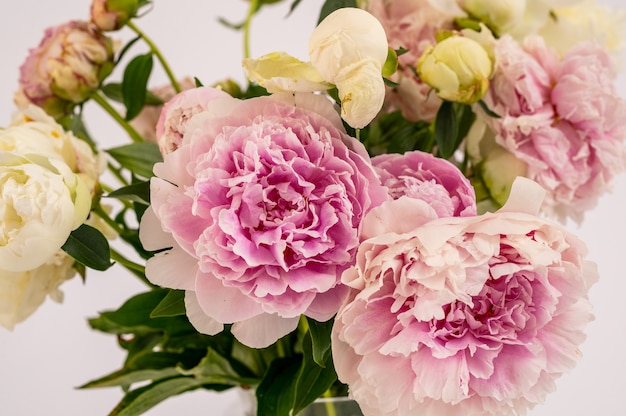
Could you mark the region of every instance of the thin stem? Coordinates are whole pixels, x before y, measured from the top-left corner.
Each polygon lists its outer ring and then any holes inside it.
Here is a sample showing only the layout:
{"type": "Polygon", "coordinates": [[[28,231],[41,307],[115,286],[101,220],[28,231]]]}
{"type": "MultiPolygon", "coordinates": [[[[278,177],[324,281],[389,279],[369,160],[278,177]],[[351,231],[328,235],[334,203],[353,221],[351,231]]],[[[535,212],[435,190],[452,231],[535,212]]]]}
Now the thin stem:
{"type": "MultiPolygon", "coordinates": [[[[324,402],[326,410],[326,415],[329,416],[337,416],[337,415],[334,403],[330,400],[327,400],[324,402]]],[[[331,392],[329,388],[323,395],[323,397],[328,398],[329,398],[333,397],[331,392]]]]}
{"type": "Polygon", "coordinates": [[[93,208],[93,212],[97,215],[108,225],[119,235],[123,235],[124,231],[117,222],[112,219],[109,215],[102,207],[99,203],[98,205],[93,208]]]}
{"type": "Polygon", "coordinates": [[[107,167],[109,170],[117,180],[125,186],[128,186],[129,184],[128,180],[123,176],[121,172],[121,168],[114,166],[111,162],[107,163],[107,167]]]}
{"type": "Polygon", "coordinates": [[[250,4],[246,18],[243,27],[243,46],[244,58],[250,58],[250,27],[252,19],[258,8],[258,0],[250,0],[250,4]]]}
{"type": "Polygon", "coordinates": [[[126,131],[134,142],[144,142],[143,138],[137,132],[106,100],[100,93],[97,92],[90,97],[97,103],[113,118],[117,121],[120,126],[126,131]]]}
{"type": "Polygon", "coordinates": [[[148,281],[145,275],[145,267],[130,260],[114,249],[110,248],[111,259],[115,261],[124,267],[136,276],[140,280],[151,288],[156,287],[148,281]]]}
{"type": "Polygon", "coordinates": [[[128,259],[123,255],[116,250],[111,247],[111,259],[116,261],[121,264],[129,270],[141,273],[142,275],[145,274],[145,267],[128,259]]]}
{"type": "Polygon", "coordinates": [[[165,59],[160,50],[152,40],[131,21],[126,24],[132,30],[146,42],[150,49],[156,56],[166,73],[169,79],[172,86],[177,93],[182,91],[180,85],[174,75],[172,70],[170,66],[165,59]]]}

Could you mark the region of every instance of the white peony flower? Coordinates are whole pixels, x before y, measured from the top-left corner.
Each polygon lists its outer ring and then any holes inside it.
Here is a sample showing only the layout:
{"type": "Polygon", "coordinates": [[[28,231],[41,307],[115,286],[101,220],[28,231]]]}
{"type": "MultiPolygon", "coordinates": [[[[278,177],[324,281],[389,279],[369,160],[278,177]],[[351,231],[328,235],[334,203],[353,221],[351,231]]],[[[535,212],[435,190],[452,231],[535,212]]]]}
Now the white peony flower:
{"type": "Polygon", "coordinates": [[[21,111],[15,114],[8,128],[0,132],[0,150],[25,154],[33,153],[63,160],[71,170],[79,175],[88,187],[93,197],[99,177],[106,167],[106,160],[103,154],[95,154],[86,142],[77,138],[70,132],[65,131],[55,120],[39,107],[30,105],[21,111]]]}
{"type": "Polygon", "coordinates": [[[60,249],[42,265],[32,270],[22,271],[10,271],[0,269],[0,325],[10,330],[17,324],[25,320],[43,303],[48,296],[56,302],[62,302],[63,294],[58,287],[65,281],[73,277],[76,272],[73,268],[74,260],[60,249]]]}
{"type": "Polygon", "coordinates": [[[348,124],[354,128],[363,128],[378,114],[384,102],[385,94],[385,85],[383,79],[380,75],[380,68],[375,61],[365,59],[352,65],[342,72],[342,77],[336,79],[338,93],[341,103],[341,116],[348,124]]]}
{"type": "Polygon", "coordinates": [[[387,59],[389,49],[386,34],[380,22],[371,14],[361,9],[353,8],[340,8],[329,15],[316,27],[309,40],[309,53],[312,65],[321,75],[324,80],[335,85],[338,90],[342,108],[342,118],[352,127],[361,128],[368,124],[379,112],[384,102],[385,90],[382,75],[382,69],[387,59]]]}
{"type": "Polygon", "coordinates": [[[328,15],[316,28],[310,36],[308,50],[312,64],[326,81],[335,84],[337,78],[341,78],[345,69],[365,59],[371,59],[380,64],[381,70],[387,58],[388,46],[386,34],[380,22],[371,14],[361,9],[355,8],[341,8],[328,15]]]}
{"type": "Polygon", "coordinates": [[[61,160],[33,154],[27,157],[16,153],[0,151],[0,269],[15,272],[22,272],[35,269],[48,261],[66,241],[71,231],[81,225],[86,219],[90,209],[91,201],[89,191],[83,181],[75,174],[61,160]]]}

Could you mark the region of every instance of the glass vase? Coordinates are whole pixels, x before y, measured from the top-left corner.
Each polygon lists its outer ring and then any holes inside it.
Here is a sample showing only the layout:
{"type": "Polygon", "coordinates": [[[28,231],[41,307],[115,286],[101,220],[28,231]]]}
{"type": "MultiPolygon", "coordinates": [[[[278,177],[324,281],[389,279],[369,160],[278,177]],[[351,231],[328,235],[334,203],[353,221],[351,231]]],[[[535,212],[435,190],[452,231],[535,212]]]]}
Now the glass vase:
{"type": "Polygon", "coordinates": [[[363,416],[363,415],[356,401],[353,400],[346,397],[333,397],[331,398],[320,398],[299,413],[298,416],[363,416]]]}
{"type": "MultiPolygon", "coordinates": [[[[329,398],[319,398],[314,402],[297,414],[297,416],[364,416],[357,403],[357,402],[347,397],[331,397],[329,398]]],[[[241,390],[241,404],[245,407],[244,416],[256,416],[256,402],[253,390],[241,390]]]]}

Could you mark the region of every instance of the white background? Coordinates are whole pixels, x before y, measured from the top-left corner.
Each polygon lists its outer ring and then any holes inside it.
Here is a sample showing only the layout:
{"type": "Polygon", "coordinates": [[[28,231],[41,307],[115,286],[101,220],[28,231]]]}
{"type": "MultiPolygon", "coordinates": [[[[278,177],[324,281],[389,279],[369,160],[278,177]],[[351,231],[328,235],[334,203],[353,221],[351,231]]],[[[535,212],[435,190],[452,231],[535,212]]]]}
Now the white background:
{"type": "MultiPolygon", "coordinates": [[[[48,300],[33,316],[10,332],[0,328],[0,415],[17,416],[61,415],[65,416],[106,415],[123,395],[119,389],[76,390],[77,386],[119,368],[124,356],[113,338],[89,330],[85,319],[105,310],[117,308],[126,299],[144,288],[121,269],[112,269],[105,273],[89,272],[86,285],[77,278],[63,285],[65,300],[62,306],[48,300]]],[[[582,346],[583,358],[577,367],[558,381],[558,388],[545,403],[531,412],[533,416],[574,415],[626,416],[625,390],[626,360],[626,323],[624,310],[626,246],[623,239],[626,235],[626,178],[623,174],[617,181],[612,194],[604,196],[595,210],[589,213],[581,227],[570,226],[588,245],[591,259],[598,263],[601,279],[590,291],[596,319],[588,328],[588,339],[582,346]]],[[[202,0],[155,1],[153,11],[137,22],[157,43],[171,62],[177,76],[197,76],[206,85],[227,77],[244,80],[239,63],[242,56],[242,35],[222,26],[215,19],[221,15],[234,23],[245,17],[247,2],[239,0],[222,1],[202,0]]],[[[26,56],[28,49],[37,45],[45,28],[73,19],[87,19],[90,0],[2,0],[0,6],[0,127],[7,124],[14,110],[12,96],[17,84],[18,68],[26,56]]],[[[306,41],[318,17],[323,0],[304,0],[289,19],[284,19],[291,2],[267,8],[253,24],[251,51],[253,57],[269,52],[283,50],[306,61],[306,41]]],[[[234,415],[239,396],[233,393],[219,394],[199,390],[171,399],[149,411],[146,415],[234,415]]],[[[87,106],[90,131],[105,148],[126,140],[96,106],[87,106]]],[[[162,71],[157,70],[150,81],[156,87],[166,81],[162,71]]],[[[621,76],[619,86],[621,95],[626,97],[626,78],[621,76]]],[[[620,7],[622,0],[602,0],[603,4],[620,7]]],[[[117,37],[129,39],[129,32],[123,31],[117,37]]]]}

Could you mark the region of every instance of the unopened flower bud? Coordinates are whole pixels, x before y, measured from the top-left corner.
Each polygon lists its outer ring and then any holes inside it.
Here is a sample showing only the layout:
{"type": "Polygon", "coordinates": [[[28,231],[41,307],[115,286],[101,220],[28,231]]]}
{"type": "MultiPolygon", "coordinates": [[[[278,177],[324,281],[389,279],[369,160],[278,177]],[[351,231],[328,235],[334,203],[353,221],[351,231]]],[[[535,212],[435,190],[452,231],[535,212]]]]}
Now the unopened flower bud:
{"type": "Polygon", "coordinates": [[[424,51],[417,64],[417,71],[420,78],[427,84],[435,89],[439,97],[445,100],[469,104],[479,101],[487,91],[493,68],[493,64],[486,50],[476,41],[463,36],[451,36],[440,42],[435,46],[431,46],[424,51]]]}
{"type": "Polygon", "coordinates": [[[71,21],[59,26],[48,28],[38,47],[31,49],[27,58],[20,68],[19,90],[16,96],[16,102],[20,107],[29,102],[41,107],[54,117],[58,118],[68,113],[74,105],[85,101],[99,86],[102,80],[112,72],[114,55],[112,41],[96,29],[92,24],[82,21],[71,21]]]}
{"type": "Polygon", "coordinates": [[[91,6],[91,19],[98,28],[103,31],[114,31],[123,27],[136,14],[138,7],[138,0],[93,0],[91,6]]]}

